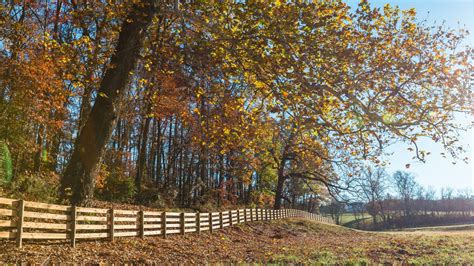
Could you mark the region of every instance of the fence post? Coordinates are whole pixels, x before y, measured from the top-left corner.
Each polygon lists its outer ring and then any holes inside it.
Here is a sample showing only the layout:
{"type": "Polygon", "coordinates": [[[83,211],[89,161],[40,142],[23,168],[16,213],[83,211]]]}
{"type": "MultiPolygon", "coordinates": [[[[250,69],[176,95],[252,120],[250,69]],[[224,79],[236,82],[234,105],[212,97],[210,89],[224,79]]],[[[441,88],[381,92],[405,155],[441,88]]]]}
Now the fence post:
{"type": "Polygon", "coordinates": [[[247,209],[244,209],[244,223],[248,222],[247,221],[247,209]]]}
{"type": "Polygon", "coordinates": [[[233,219],[232,210],[230,210],[228,211],[229,215],[229,225],[232,226],[233,226],[233,219]]]}
{"type": "Polygon", "coordinates": [[[239,224],[241,222],[240,215],[240,209],[238,209],[237,212],[237,223],[239,224]]]}
{"type": "Polygon", "coordinates": [[[166,220],[166,212],[164,212],[166,211],[162,212],[162,216],[161,218],[162,226],[161,224],[162,230],[163,238],[166,238],[167,236],[166,223],[167,225],[166,220]]]}
{"type": "Polygon", "coordinates": [[[114,240],[114,209],[112,208],[110,209],[109,210],[109,225],[108,223],[109,229],[109,240],[113,242],[114,240]]]}
{"type": "Polygon", "coordinates": [[[185,214],[183,211],[180,215],[180,231],[181,235],[184,235],[185,233],[185,214]]]}
{"type": "Polygon", "coordinates": [[[251,221],[254,221],[253,213],[253,209],[250,209],[250,213],[251,211],[250,215],[251,221]]]}
{"type": "Polygon", "coordinates": [[[220,229],[223,229],[223,215],[222,211],[220,212],[219,213],[219,217],[220,225],[220,229]]]}
{"type": "Polygon", "coordinates": [[[74,249],[75,245],[76,239],[76,230],[77,208],[75,205],[71,207],[71,220],[70,237],[71,245],[74,249]]]}
{"type": "Polygon", "coordinates": [[[209,230],[211,234],[213,231],[213,223],[212,219],[213,220],[212,214],[213,213],[209,212],[209,222],[208,220],[209,226],[209,230]]]}
{"type": "Polygon", "coordinates": [[[22,248],[22,238],[23,232],[24,212],[24,200],[20,200],[18,201],[17,212],[17,219],[18,217],[17,224],[16,243],[16,244],[18,248],[22,248]]]}
{"type": "Polygon", "coordinates": [[[138,214],[139,214],[139,234],[142,239],[144,238],[145,234],[145,224],[144,211],[142,210],[140,210],[138,214]]]}
{"type": "Polygon", "coordinates": [[[196,214],[196,231],[199,235],[201,232],[201,227],[200,214],[198,211],[196,214]]]}
{"type": "Polygon", "coordinates": [[[264,220],[265,219],[263,214],[264,212],[264,210],[262,209],[260,209],[260,212],[261,216],[260,214],[261,220],[264,220]]]}

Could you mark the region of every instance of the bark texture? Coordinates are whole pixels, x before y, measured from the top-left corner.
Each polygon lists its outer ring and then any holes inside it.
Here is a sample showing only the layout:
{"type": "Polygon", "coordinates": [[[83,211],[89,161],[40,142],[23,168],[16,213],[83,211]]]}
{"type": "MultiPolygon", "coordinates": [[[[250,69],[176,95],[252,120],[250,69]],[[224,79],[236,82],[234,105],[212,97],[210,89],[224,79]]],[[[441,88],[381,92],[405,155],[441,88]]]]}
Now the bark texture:
{"type": "Polygon", "coordinates": [[[64,198],[70,198],[72,204],[79,204],[83,203],[93,196],[96,172],[99,167],[104,148],[109,140],[113,128],[116,120],[121,97],[129,83],[130,72],[134,70],[145,35],[146,30],[152,19],[155,9],[153,5],[153,0],[146,0],[141,3],[135,4],[132,8],[122,25],[117,44],[108,69],[107,69],[101,82],[97,97],[90,113],[84,125],[81,129],[75,143],[74,150],[70,161],[65,170],[62,181],[61,192],[64,198]]]}

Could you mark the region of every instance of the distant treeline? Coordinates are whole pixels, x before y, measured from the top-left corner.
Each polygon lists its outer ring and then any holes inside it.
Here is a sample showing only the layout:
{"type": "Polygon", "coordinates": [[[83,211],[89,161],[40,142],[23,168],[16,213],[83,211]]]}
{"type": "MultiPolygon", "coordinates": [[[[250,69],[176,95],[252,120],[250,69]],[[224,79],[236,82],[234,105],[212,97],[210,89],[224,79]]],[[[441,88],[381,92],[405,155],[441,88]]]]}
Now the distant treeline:
{"type": "Polygon", "coordinates": [[[352,188],[351,200],[344,203],[336,201],[321,207],[321,211],[332,215],[339,224],[342,213],[353,213],[354,221],[347,224],[348,226],[359,227],[367,229],[377,229],[396,228],[416,226],[438,225],[474,222],[474,196],[470,188],[458,190],[449,187],[440,189],[439,194],[431,187],[423,187],[416,182],[414,176],[407,172],[396,171],[393,176],[389,176],[383,169],[368,169],[352,188]],[[368,214],[372,219],[365,219],[368,214]]]}

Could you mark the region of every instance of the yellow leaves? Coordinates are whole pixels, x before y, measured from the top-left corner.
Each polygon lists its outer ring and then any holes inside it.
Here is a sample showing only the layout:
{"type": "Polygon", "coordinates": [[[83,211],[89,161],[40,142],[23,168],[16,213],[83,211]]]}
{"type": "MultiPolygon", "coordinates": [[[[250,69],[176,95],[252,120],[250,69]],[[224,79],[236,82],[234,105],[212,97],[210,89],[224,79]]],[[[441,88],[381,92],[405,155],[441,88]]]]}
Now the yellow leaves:
{"type": "Polygon", "coordinates": [[[195,92],[196,98],[199,99],[200,99],[203,94],[204,94],[204,90],[202,88],[198,87],[195,92]]]}
{"type": "Polygon", "coordinates": [[[150,63],[146,63],[144,66],[145,70],[147,71],[151,71],[151,68],[150,63]]]}
{"type": "Polygon", "coordinates": [[[382,119],[385,124],[389,124],[393,123],[395,118],[393,114],[388,112],[386,112],[382,117],[382,119]]]}
{"type": "Polygon", "coordinates": [[[199,108],[197,107],[193,109],[193,112],[198,115],[200,115],[201,114],[199,108]]]}
{"type": "Polygon", "coordinates": [[[427,70],[428,75],[429,74],[432,74],[434,71],[434,67],[431,65],[430,65],[427,70]]]}
{"type": "Polygon", "coordinates": [[[143,78],[141,78],[138,80],[138,84],[141,86],[148,84],[148,80],[143,78]]]}
{"type": "Polygon", "coordinates": [[[289,94],[288,92],[284,91],[281,93],[284,98],[287,98],[289,94]]]}
{"type": "Polygon", "coordinates": [[[257,80],[254,82],[254,84],[257,89],[263,88],[267,85],[265,83],[257,80]]]}
{"type": "Polygon", "coordinates": [[[411,8],[407,10],[406,13],[411,16],[414,17],[416,16],[416,10],[415,8],[411,8]]]}
{"type": "Polygon", "coordinates": [[[448,67],[444,66],[442,69],[443,74],[448,75],[450,73],[450,69],[448,67]]]}
{"type": "Polygon", "coordinates": [[[224,135],[229,135],[230,133],[230,129],[228,128],[224,128],[223,131],[224,135]]]}

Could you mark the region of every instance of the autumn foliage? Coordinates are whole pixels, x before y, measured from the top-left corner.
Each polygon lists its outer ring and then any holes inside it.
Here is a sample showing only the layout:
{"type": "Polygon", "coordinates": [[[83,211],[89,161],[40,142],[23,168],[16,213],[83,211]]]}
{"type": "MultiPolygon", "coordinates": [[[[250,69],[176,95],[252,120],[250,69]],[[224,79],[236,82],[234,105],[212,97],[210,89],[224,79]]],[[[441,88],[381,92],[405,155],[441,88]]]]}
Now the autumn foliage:
{"type": "Polygon", "coordinates": [[[388,5],[382,8],[373,8],[364,0],[355,8],[339,1],[317,1],[313,3],[250,2],[222,3],[203,1],[170,4],[151,1],[119,1],[113,4],[103,1],[56,1],[52,3],[0,4],[0,143],[5,142],[13,159],[13,180],[27,173],[63,175],[61,195],[67,199],[77,191],[76,201],[80,202],[97,191],[96,195],[123,201],[135,200],[147,204],[188,206],[219,204],[296,205],[322,200],[336,188],[341,175],[359,175],[362,163],[369,162],[384,165],[380,159],[385,147],[396,141],[404,141],[411,147],[414,157],[424,161],[429,153],[417,145],[420,139],[429,138],[443,146],[453,158],[463,155],[463,148],[456,145],[460,127],[453,121],[456,114],[471,112],[472,93],[469,89],[469,75],[473,68],[473,49],[459,46],[467,32],[429,25],[415,18],[416,12],[388,5]],[[107,88],[109,74],[124,67],[131,68],[124,78],[125,86],[107,88]],[[137,44],[120,54],[121,40],[127,41],[127,25],[143,27],[143,31],[136,29],[137,44]],[[95,111],[102,107],[110,113],[106,122],[93,125],[91,121],[97,121],[95,111]],[[128,55],[133,65],[127,65],[118,59],[132,48],[138,53],[128,55]],[[92,136],[104,136],[105,142],[82,139],[86,130],[92,136]],[[118,184],[126,191],[117,193],[109,184],[118,184]],[[94,133],[106,124],[111,132],[94,133]],[[79,156],[83,148],[98,152],[79,156]],[[87,157],[98,158],[86,163],[87,157]]]}

